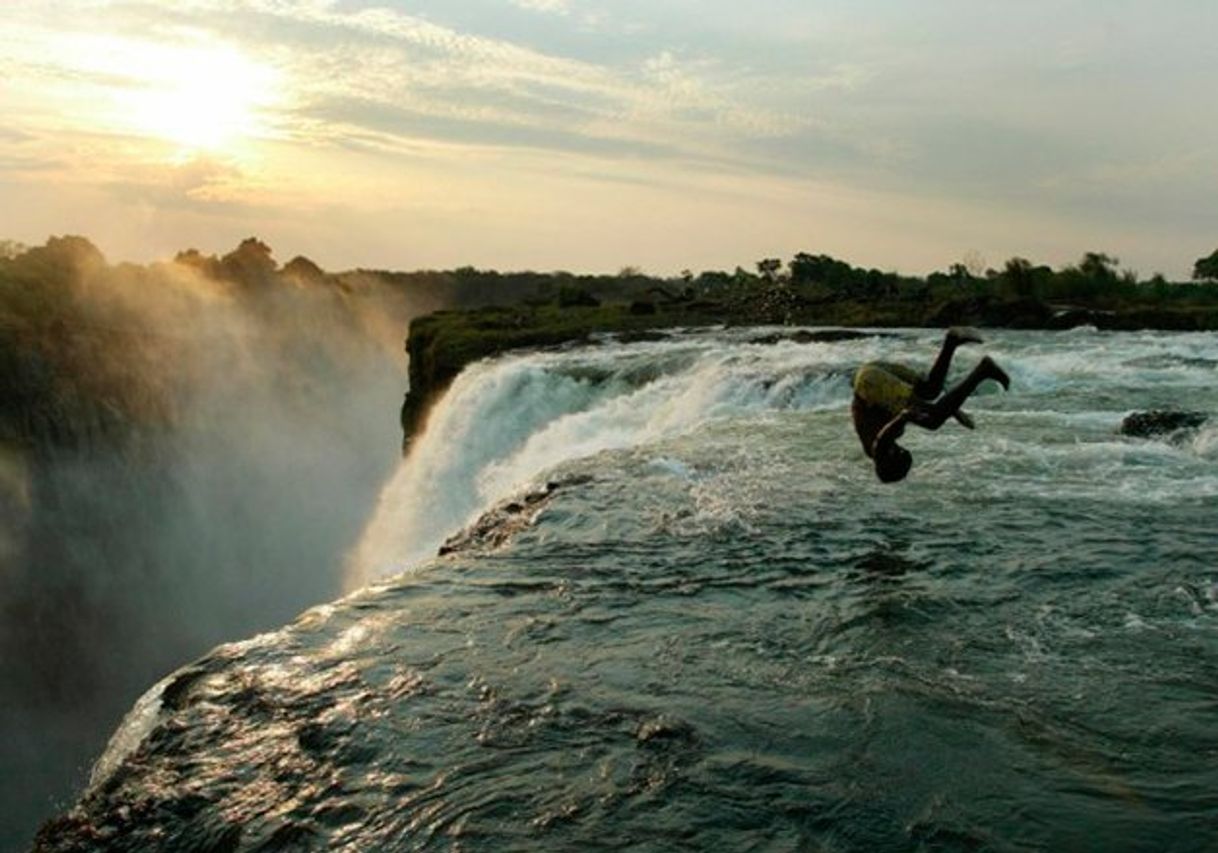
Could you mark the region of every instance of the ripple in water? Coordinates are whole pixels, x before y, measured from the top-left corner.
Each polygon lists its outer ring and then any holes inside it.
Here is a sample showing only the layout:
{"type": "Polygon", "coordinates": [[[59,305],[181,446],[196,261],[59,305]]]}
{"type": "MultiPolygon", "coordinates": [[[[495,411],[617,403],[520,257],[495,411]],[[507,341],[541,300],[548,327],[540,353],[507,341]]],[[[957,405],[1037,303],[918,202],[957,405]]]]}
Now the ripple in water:
{"type": "Polygon", "coordinates": [[[538,410],[489,419],[506,398],[465,398],[466,435],[516,429],[472,463],[444,455],[429,488],[462,491],[464,503],[424,531],[433,548],[492,505],[499,512],[440,559],[387,561],[411,572],[380,581],[277,632],[217,650],[150,693],[80,805],[42,833],[42,849],[583,849],[587,848],[909,850],[954,849],[1210,849],[1218,810],[1218,740],[1213,724],[1218,646],[1218,506],[1211,431],[1176,444],[1115,437],[1122,414],[1161,403],[1168,387],[1192,409],[1218,411],[1212,365],[1218,345],[1201,335],[997,333],[988,348],[1017,377],[1011,393],[978,396],[970,407],[979,428],[908,436],[916,468],[899,488],[876,483],[848,426],[849,366],[871,357],[930,360],[935,336],[921,332],[880,340],[762,348],[730,335],[523,357],[485,365],[467,382],[488,383],[496,371],[567,391],[538,410]],[[613,378],[654,356],[666,366],[634,383],[613,378]],[[699,404],[668,416],[661,397],[678,394],[699,404]],[[551,465],[535,443],[549,435],[551,465]],[[800,394],[779,390],[793,374],[800,394]]]}

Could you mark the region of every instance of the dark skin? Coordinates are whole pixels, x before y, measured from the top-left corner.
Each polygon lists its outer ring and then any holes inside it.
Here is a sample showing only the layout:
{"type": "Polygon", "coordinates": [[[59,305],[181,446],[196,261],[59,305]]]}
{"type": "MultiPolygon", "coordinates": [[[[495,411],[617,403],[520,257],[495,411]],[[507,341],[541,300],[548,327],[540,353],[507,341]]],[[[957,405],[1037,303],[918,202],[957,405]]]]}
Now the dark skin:
{"type": "Polygon", "coordinates": [[[975,426],[972,418],[960,409],[964,402],[987,378],[998,382],[1009,390],[1010,378],[989,356],[984,357],[965,379],[940,396],[951,360],[957,347],[965,343],[979,343],[981,339],[971,331],[952,329],[948,333],[934,365],[925,378],[914,385],[915,401],[893,418],[879,431],[869,449],[877,475],[883,482],[895,482],[905,478],[912,463],[912,456],[896,442],[903,434],[907,424],[913,424],[928,430],[936,430],[952,417],[971,430],[975,426]]]}

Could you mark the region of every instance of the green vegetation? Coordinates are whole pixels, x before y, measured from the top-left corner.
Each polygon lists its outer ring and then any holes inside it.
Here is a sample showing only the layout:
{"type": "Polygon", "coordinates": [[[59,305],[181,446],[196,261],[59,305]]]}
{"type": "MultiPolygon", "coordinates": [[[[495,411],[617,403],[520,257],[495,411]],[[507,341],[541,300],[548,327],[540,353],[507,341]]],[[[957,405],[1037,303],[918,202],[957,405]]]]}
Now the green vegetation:
{"type": "MultiPolygon", "coordinates": [[[[628,268],[616,280],[560,274],[501,277],[514,283],[500,301],[507,304],[510,292],[519,296],[515,304],[462,311],[440,311],[412,322],[409,340],[411,390],[401,413],[405,436],[413,434],[427,408],[470,361],[516,348],[561,344],[608,332],[631,334],[668,327],[717,325],[922,326],[972,325],[1054,329],[1090,324],[1106,329],[1218,330],[1218,253],[1197,262],[1195,283],[1169,283],[1159,274],[1144,282],[1106,253],[1088,252],[1074,265],[1057,270],[1016,257],[1007,261],[1002,270],[977,270],[961,263],[922,278],[856,267],[827,255],[798,254],[786,265],[774,257],[757,261],[755,270],[685,272],[676,279],[658,280],[628,268]]],[[[444,278],[454,292],[490,294],[495,274],[460,269],[444,278]]],[[[398,274],[398,281],[411,281],[411,275],[398,274]]]]}
{"type": "Polygon", "coordinates": [[[1215,250],[1212,254],[1206,257],[1198,259],[1194,264],[1193,273],[1193,279],[1211,282],[1218,282],[1218,250],[1215,250]]]}
{"type": "MultiPolygon", "coordinates": [[[[189,368],[189,352],[172,344],[192,321],[199,299],[228,301],[257,316],[261,333],[274,336],[280,327],[307,328],[321,341],[339,325],[366,324],[399,347],[408,317],[415,316],[409,332],[410,392],[402,411],[403,427],[410,436],[427,408],[468,362],[514,348],[556,345],[586,339],[598,333],[639,334],[668,327],[717,325],[936,326],[959,324],[1055,329],[1088,323],[1104,329],[1218,330],[1218,251],[1195,262],[1192,281],[1173,283],[1159,275],[1143,280],[1105,252],[1087,252],[1076,263],[1057,270],[1016,256],[996,271],[974,261],[919,277],[859,267],[824,254],[798,253],[787,263],[771,257],[732,271],[711,270],[662,279],[628,266],[615,275],[494,271],[465,267],[447,271],[390,272],[364,269],[334,274],[300,256],[279,267],[267,245],[252,237],[219,258],[188,249],[167,264],[111,266],[83,237],[60,237],[32,249],[0,240],[0,334],[4,338],[0,369],[12,391],[7,410],[18,400],[100,401],[98,414],[155,421],[172,411],[172,398],[152,379],[189,368]]],[[[3,426],[11,440],[14,433],[12,411],[3,426]]]]}
{"type": "Polygon", "coordinates": [[[267,246],[252,237],[219,259],[189,249],[170,263],[110,265],[88,239],[72,236],[50,238],[45,245],[31,249],[0,242],[0,380],[7,391],[0,405],[0,451],[11,449],[42,451],[126,444],[145,430],[171,427],[206,370],[213,375],[252,367],[242,359],[253,351],[283,366],[284,382],[301,389],[300,400],[330,404],[309,389],[337,365],[375,347],[397,355],[411,310],[402,295],[373,278],[329,276],[305,258],[296,258],[280,269],[267,246]]]}

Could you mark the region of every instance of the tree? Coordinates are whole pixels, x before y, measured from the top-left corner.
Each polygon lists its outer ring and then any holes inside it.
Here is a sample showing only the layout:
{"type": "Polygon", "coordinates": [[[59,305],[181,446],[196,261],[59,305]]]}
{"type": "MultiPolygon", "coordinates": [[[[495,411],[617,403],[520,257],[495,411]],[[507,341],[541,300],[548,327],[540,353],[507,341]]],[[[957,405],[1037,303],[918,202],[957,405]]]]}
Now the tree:
{"type": "Polygon", "coordinates": [[[600,305],[599,300],[582,288],[574,285],[564,285],[559,288],[557,300],[559,306],[563,308],[578,307],[596,307],[600,305]]]}
{"type": "Polygon", "coordinates": [[[1079,271],[1089,278],[1098,283],[1103,282],[1110,282],[1116,279],[1117,275],[1116,269],[1119,262],[1117,258],[1101,252],[1086,252],[1078,266],[1079,271]]]}
{"type": "Polygon", "coordinates": [[[74,235],[67,235],[60,237],[50,236],[44,246],[32,248],[13,259],[28,270],[40,270],[39,277],[46,279],[57,278],[79,282],[94,274],[105,266],[105,259],[101,252],[86,238],[74,235]]]}
{"type": "Polygon", "coordinates": [[[959,283],[964,283],[970,281],[973,277],[968,266],[963,263],[956,262],[950,265],[948,272],[949,277],[959,283]]]}
{"type": "Polygon", "coordinates": [[[1020,298],[1027,298],[1035,295],[1036,287],[1032,263],[1026,259],[1021,257],[1013,257],[1006,262],[1002,275],[1012,296],[1020,298]]]}
{"type": "Polygon", "coordinates": [[[1199,281],[1218,281],[1218,250],[1215,250],[1212,254],[1207,257],[1197,259],[1194,264],[1192,278],[1199,281]]]}
{"type": "Polygon", "coordinates": [[[769,282],[775,281],[778,277],[783,265],[782,261],[777,258],[769,258],[758,261],[756,264],[757,269],[762,278],[769,282]]]}
{"type": "Polygon", "coordinates": [[[962,261],[963,265],[967,270],[969,274],[972,278],[980,278],[984,277],[988,266],[984,257],[981,253],[976,250],[970,250],[964,254],[962,261]]]}
{"type": "Polygon", "coordinates": [[[713,294],[727,291],[732,283],[732,275],[723,271],[711,270],[701,272],[696,279],[697,287],[704,292],[713,294]]]}
{"type": "Polygon", "coordinates": [[[197,271],[203,275],[214,279],[222,277],[223,271],[219,260],[213,255],[203,255],[198,249],[190,248],[179,252],[174,256],[174,263],[178,265],[188,267],[197,271]]]}
{"type": "Polygon", "coordinates": [[[1156,272],[1151,278],[1148,283],[1149,288],[1156,299],[1163,300],[1169,297],[1172,292],[1172,286],[1160,272],[1156,272]]]}
{"type": "Polygon", "coordinates": [[[227,277],[234,281],[250,286],[258,286],[268,284],[277,267],[272,255],[270,247],[254,236],[242,241],[237,248],[222,258],[221,263],[227,277]]]}
{"type": "Polygon", "coordinates": [[[322,281],[325,276],[324,271],[315,263],[306,257],[297,255],[283,267],[283,274],[300,282],[311,283],[322,281]]]}
{"type": "Polygon", "coordinates": [[[27,247],[23,244],[19,242],[7,239],[0,239],[0,259],[11,259],[16,257],[27,251],[27,247]]]}
{"type": "Polygon", "coordinates": [[[795,254],[789,265],[791,282],[798,286],[815,284],[822,285],[835,295],[841,297],[854,292],[854,269],[847,263],[826,255],[812,255],[803,252],[795,254]]]}

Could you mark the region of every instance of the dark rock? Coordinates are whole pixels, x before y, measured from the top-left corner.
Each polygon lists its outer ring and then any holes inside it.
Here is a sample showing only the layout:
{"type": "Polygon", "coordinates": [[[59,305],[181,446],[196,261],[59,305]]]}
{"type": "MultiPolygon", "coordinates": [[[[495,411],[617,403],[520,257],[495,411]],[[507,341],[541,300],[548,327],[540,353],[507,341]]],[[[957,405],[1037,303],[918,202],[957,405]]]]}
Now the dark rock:
{"type": "Polygon", "coordinates": [[[615,340],[620,343],[628,343],[655,342],[667,340],[671,337],[668,333],[650,330],[634,331],[624,332],[615,336],[615,340]]]}
{"type": "Polygon", "coordinates": [[[697,734],[694,728],[689,723],[662,713],[661,715],[642,721],[635,733],[637,743],[653,745],[691,744],[697,741],[697,734]]]}
{"type": "Polygon", "coordinates": [[[1083,326],[1094,326],[1098,328],[1107,326],[1115,312],[1067,306],[1052,306],[1054,311],[1044,324],[1044,328],[1055,330],[1065,330],[1083,326]]]}
{"type": "Polygon", "coordinates": [[[789,332],[775,332],[753,338],[748,342],[755,344],[770,345],[785,341],[801,344],[816,343],[830,343],[878,337],[893,337],[890,333],[862,331],[847,329],[832,329],[814,330],[800,329],[789,332]]]}
{"type": "Polygon", "coordinates": [[[1171,410],[1151,410],[1129,414],[1122,422],[1118,430],[1119,434],[1132,437],[1147,438],[1156,437],[1198,428],[1209,419],[1209,415],[1203,412],[1171,410]]]}
{"type": "Polygon", "coordinates": [[[986,305],[981,315],[981,325],[988,326],[1023,329],[1043,329],[1047,327],[1052,317],[1052,309],[1047,305],[1035,299],[1019,299],[1006,301],[992,302],[986,305]]]}
{"type": "Polygon", "coordinates": [[[577,475],[558,480],[548,481],[541,487],[523,495],[505,500],[488,510],[471,525],[447,539],[439,549],[438,555],[442,556],[472,549],[483,549],[492,550],[500,547],[520,531],[530,526],[538,513],[557,491],[590,482],[592,478],[585,475],[577,475]]]}

